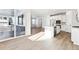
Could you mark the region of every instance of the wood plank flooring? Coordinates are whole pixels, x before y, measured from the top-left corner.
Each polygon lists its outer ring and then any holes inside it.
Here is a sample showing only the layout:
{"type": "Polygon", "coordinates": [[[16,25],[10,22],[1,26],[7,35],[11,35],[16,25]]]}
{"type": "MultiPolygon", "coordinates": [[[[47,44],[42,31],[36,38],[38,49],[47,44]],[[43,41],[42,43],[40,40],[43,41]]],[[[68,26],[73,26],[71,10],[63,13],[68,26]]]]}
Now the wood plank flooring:
{"type": "MultiPolygon", "coordinates": [[[[26,36],[19,38],[7,41],[3,42],[0,42],[0,50],[78,50],[79,48],[79,46],[78,45],[74,45],[71,40],[70,35],[71,37],[71,34],[64,32],[60,32],[60,34],[59,34],[54,38],[47,40],[42,40],[38,41],[34,40],[33,41],[31,40],[26,36]]],[[[43,34],[43,33],[42,32],[42,34],[43,34]]],[[[41,35],[41,34],[40,33],[40,35],[41,35]]],[[[37,38],[37,40],[38,40],[38,39],[37,38]]]]}
{"type": "Polygon", "coordinates": [[[31,28],[31,34],[33,35],[39,32],[43,31],[44,30],[40,27],[35,27],[31,28]]]}

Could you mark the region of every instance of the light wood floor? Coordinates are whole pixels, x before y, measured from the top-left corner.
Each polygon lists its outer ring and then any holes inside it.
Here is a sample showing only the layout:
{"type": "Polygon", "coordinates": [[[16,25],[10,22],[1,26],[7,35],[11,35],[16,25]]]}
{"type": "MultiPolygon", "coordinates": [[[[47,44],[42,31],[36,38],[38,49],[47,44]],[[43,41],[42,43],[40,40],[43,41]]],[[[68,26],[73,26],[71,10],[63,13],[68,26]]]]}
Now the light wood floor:
{"type": "MultiPolygon", "coordinates": [[[[60,32],[60,34],[56,36],[56,37],[49,40],[42,40],[38,41],[34,40],[33,41],[29,39],[27,39],[29,38],[25,36],[20,38],[15,39],[3,42],[0,43],[0,49],[3,50],[78,50],[79,48],[79,46],[73,44],[70,38],[70,34],[65,32],[60,32]]],[[[37,38],[37,40],[38,40],[38,39],[37,38]]]]}
{"type": "Polygon", "coordinates": [[[35,27],[31,28],[31,30],[32,33],[31,34],[33,35],[42,31],[44,31],[44,29],[40,27],[35,27]]]}

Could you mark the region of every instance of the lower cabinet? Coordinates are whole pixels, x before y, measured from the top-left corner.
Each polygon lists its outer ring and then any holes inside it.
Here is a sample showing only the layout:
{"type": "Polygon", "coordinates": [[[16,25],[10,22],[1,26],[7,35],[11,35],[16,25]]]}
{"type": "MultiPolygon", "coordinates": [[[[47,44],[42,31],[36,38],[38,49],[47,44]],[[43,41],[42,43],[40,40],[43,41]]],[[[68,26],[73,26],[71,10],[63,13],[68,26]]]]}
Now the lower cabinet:
{"type": "Polygon", "coordinates": [[[61,31],[63,31],[71,33],[71,25],[62,25],[61,27],[61,31]]]}
{"type": "Polygon", "coordinates": [[[25,33],[25,26],[16,26],[16,36],[24,35],[25,33]]]}
{"type": "Polygon", "coordinates": [[[74,27],[72,27],[71,38],[72,42],[77,45],[79,45],[79,26],[78,28],[74,27]]]}

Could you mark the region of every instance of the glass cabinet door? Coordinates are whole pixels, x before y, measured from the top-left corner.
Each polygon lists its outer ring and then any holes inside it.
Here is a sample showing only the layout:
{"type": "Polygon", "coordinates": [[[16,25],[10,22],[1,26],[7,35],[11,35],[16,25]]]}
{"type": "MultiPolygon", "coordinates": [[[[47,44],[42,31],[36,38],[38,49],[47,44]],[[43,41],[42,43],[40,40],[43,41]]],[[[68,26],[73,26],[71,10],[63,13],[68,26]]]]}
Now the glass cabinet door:
{"type": "Polygon", "coordinates": [[[18,20],[17,18],[18,21],[15,23],[17,23],[16,28],[16,36],[26,35],[25,34],[25,28],[23,19],[23,15],[18,16],[18,20]]]}

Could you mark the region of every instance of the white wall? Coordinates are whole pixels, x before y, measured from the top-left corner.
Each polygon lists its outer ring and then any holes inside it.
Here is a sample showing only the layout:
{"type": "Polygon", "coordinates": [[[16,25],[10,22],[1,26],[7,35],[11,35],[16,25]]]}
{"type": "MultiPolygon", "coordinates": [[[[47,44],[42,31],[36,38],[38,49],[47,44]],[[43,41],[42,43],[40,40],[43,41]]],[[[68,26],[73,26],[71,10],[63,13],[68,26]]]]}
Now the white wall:
{"type": "Polygon", "coordinates": [[[46,27],[45,26],[46,20],[45,22],[46,18],[45,16],[42,16],[42,28],[46,27]]]}
{"type": "Polygon", "coordinates": [[[44,18],[44,23],[43,21],[44,25],[45,26],[50,26],[50,15],[45,15],[44,18]]]}
{"type": "Polygon", "coordinates": [[[31,11],[29,10],[24,10],[24,18],[25,30],[25,34],[27,35],[31,35],[31,11]]]}

